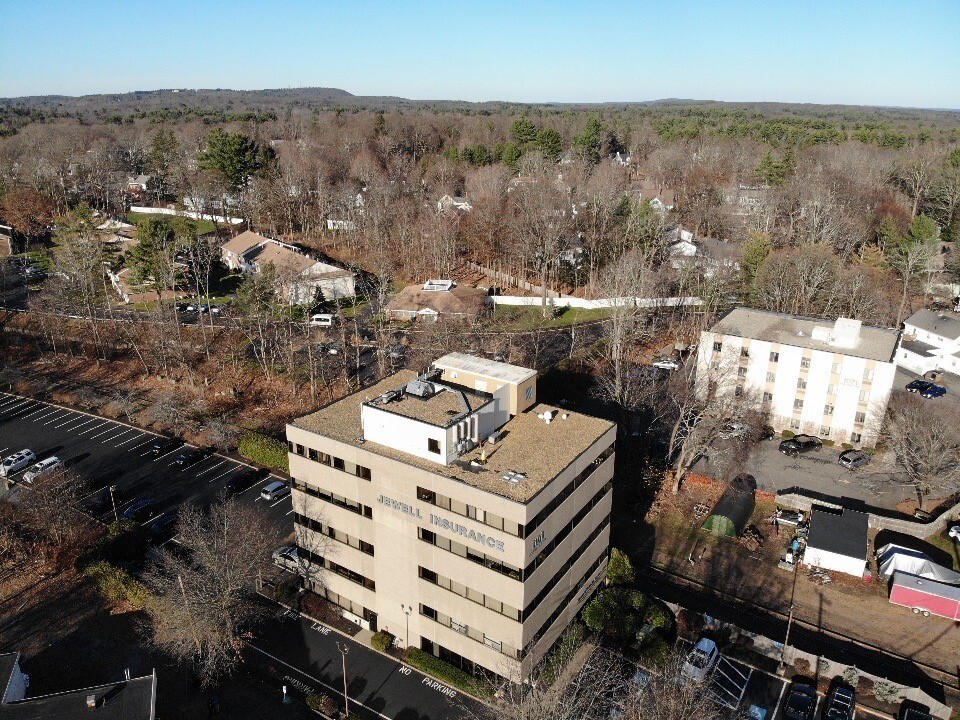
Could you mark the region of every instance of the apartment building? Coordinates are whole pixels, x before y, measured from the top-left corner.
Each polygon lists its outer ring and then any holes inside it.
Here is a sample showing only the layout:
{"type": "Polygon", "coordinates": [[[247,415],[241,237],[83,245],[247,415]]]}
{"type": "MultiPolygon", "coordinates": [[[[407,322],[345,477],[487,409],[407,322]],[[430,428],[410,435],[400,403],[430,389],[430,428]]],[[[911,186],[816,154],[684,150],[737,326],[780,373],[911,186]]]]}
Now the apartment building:
{"type": "Polygon", "coordinates": [[[843,443],[869,447],[875,444],[893,385],[899,331],[861,325],[862,321],[840,318],[830,326],[823,320],[740,307],[731,311],[701,336],[697,360],[697,390],[705,395],[711,390],[743,396],[745,401],[755,403],[767,413],[770,425],[777,431],[789,430],[843,443]]]}
{"type": "Polygon", "coordinates": [[[920,375],[938,370],[960,375],[960,317],[956,313],[940,312],[923,308],[904,321],[903,338],[897,354],[897,364],[920,375]]]}
{"type": "Polygon", "coordinates": [[[435,361],[426,374],[403,371],[287,425],[294,512],[305,586],[334,603],[345,617],[370,629],[389,629],[399,644],[419,647],[467,670],[484,669],[512,679],[523,679],[562,633],[604,577],[607,561],[616,428],[608,421],[536,403],[536,371],[454,352],[435,361]]]}

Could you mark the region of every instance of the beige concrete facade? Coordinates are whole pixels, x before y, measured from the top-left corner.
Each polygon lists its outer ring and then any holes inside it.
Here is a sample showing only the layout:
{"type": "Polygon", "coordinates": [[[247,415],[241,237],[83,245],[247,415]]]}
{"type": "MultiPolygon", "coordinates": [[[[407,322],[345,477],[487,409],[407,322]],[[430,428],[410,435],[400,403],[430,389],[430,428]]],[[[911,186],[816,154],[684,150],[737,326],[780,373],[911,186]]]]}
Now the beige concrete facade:
{"type": "MultiPolygon", "coordinates": [[[[606,566],[616,430],[613,424],[567,413],[567,420],[541,421],[542,433],[562,436],[568,429],[590,427],[589,440],[571,436],[562,470],[547,482],[533,482],[526,497],[522,485],[503,481],[503,493],[487,478],[472,483],[465,468],[486,469],[466,460],[456,460],[448,466],[384,449],[379,443],[330,437],[321,431],[322,424],[296,421],[287,428],[299,544],[310,562],[305,585],[335,601],[351,620],[395,634],[398,644],[419,647],[471,669],[471,663],[506,677],[523,678],[562,633],[603,578],[606,566]]],[[[353,395],[323,410],[359,413],[358,399],[353,395]]],[[[529,413],[505,423],[501,447],[510,442],[510,422],[530,423],[529,413]]],[[[515,439],[529,441],[523,431],[515,439]]]]}

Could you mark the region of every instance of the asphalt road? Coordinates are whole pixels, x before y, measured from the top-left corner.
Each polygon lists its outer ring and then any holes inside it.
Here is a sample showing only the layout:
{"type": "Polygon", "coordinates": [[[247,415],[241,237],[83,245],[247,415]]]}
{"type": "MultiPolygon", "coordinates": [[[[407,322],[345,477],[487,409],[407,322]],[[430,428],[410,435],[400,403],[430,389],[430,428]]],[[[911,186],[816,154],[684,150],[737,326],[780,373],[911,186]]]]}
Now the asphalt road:
{"type": "Polygon", "coordinates": [[[348,647],[346,658],[350,712],[364,720],[435,720],[456,719],[464,716],[464,702],[476,706],[476,701],[449,687],[330,629],[292,613],[286,613],[258,627],[256,638],[248,644],[250,649],[246,654],[247,664],[270,670],[272,676],[282,675],[288,686],[288,691],[303,695],[319,691],[332,696],[337,702],[343,703],[343,660],[338,645],[348,647]]]}
{"type": "MultiPolygon", "coordinates": [[[[115,486],[116,514],[122,514],[127,507],[141,500],[152,499],[160,513],[175,510],[186,503],[209,504],[234,474],[247,469],[246,465],[215,454],[204,455],[199,461],[184,467],[173,462],[187,446],[175,446],[159,456],[152,455],[151,446],[159,437],[154,433],[100,417],[5,393],[0,393],[0,456],[4,457],[24,448],[31,448],[39,460],[54,455],[88,481],[84,499],[95,497],[105,488],[115,486]]],[[[260,498],[258,489],[278,478],[270,477],[254,485],[240,495],[240,501],[260,508],[269,520],[283,530],[292,530],[292,510],[290,497],[268,502],[260,498]]],[[[16,493],[16,483],[29,468],[25,468],[3,482],[0,478],[0,492],[16,493]]],[[[101,521],[110,522],[114,519],[114,508],[108,504],[96,514],[101,521]]]]}

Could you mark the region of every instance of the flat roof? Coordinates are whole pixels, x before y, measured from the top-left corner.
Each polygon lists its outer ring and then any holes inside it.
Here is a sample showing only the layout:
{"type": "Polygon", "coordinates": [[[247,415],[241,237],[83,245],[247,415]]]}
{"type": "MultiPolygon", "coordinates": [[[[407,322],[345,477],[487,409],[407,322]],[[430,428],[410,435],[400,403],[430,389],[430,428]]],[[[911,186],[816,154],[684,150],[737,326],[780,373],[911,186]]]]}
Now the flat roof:
{"type": "MultiPolygon", "coordinates": [[[[466,411],[471,413],[492,402],[492,398],[477,393],[468,389],[432,381],[439,391],[429,397],[425,398],[403,392],[397,399],[386,403],[376,403],[376,398],[372,398],[364,404],[382,411],[389,412],[439,427],[447,427],[466,411]]],[[[411,371],[402,371],[396,375],[398,382],[393,389],[402,391],[409,382],[417,379],[417,374],[411,371]]]]}
{"type": "Polygon", "coordinates": [[[436,360],[432,363],[434,367],[461,371],[494,378],[512,384],[521,383],[538,374],[534,370],[511,364],[465,354],[454,351],[436,360]]]}
{"type": "Polygon", "coordinates": [[[860,328],[858,339],[854,347],[842,347],[811,337],[815,327],[833,327],[833,320],[786,314],[744,307],[739,307],[730,311],[711,328],[714,333],[753,339],[886,362],[891,362],[897,346],[900,331],[864,325],[860,328]]]}
{"type": "Polygon", "coordinates": [[[955,313],[937,312],[927,309],[921,309],[905,320],[905,324],[921,329],[951,340],[960,339],[960,320],[955,313]]]}
{"type": "Polygon", "coordinates": [[[487,462],[479,467],[471,466],[470,461],[480,457],[480,448],[472,450],[450,465],[444,466],[371,441],[359,442],[362,434],[361,404],[398,387],[417,376],[412,371],[400,371],[371,386],[338,400],[311,414],[294,420],[291,426],[398,461],[440,476],[449,478],[520,503],[528,502],[615,425],[606,420],[541,404],[514,417],[499,430],[502,439],[495,444],[485,443],[487,462]],[[507,472],[520,473],[526,476],[516,484],[501,479],[507,472]],[[552,409],[557,414],[549,425],[536,416],[552,409]],[[569,416],[564,420],[561,416],[565,413],[569,416]]]}
{"type": "Polygon", "coordinates": [[[845,509],[841,512],[819,506],[814,506],[811,513],[807,549],[815,549],[834,553],[853,558],[865,560],[867,556],[869,519],[866,513],[845,509]]]}

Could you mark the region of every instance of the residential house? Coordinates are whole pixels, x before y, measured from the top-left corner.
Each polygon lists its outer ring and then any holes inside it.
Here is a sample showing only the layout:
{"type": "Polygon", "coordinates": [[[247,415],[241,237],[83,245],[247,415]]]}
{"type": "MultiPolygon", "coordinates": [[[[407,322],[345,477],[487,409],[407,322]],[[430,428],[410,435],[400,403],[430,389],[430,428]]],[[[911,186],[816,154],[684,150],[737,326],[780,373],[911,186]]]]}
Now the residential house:
{"type": "Polygon", "coordinates": [[[127,189],[129,192],[142,194],[147,192],[151,181],[151,175],[136,175],[134,176],[129,176],[127,180],[127,189]]]}
{"type": "Polygon", "coordinates": [[[291,304],[312,304],[320,297],[330,302],[355,297],[355,277],[352,272],[317,260],[300,251],[294,246],[265,237],[247,230],[221,246],[222,256],[228,266],[243,273],[259,273],[267,264],[272,264],[279,277],[282,297],[291,304]]]}
{"type": "Polygon", "coordinates": [[[640,189],[641,200],[645,201],[649,201],[651,205],[661,213],[666,213],[674,208],[676,195],[675,191],[651,180],[645,180],[641,182],[640,189]]]}
{"type": "Polygon", "coordinates": [[[11,226],[0,224],[0,257],[8,257],[15,254],[14,230],[11,226]]]}
{"type": "Polygon", "coordinates": [[[710,278],[723,271],[738,272],[740,268],[740,252],[737,245],[713,238],[696,238],[693,233],[678,226],[663,233],[667,246],[671,267],[678,270],[690,268],[699,268],[706,278],[710,278]]]}
{"type": "Polygon", "coordinates": [[[423,286],[413,285],[406,287],[391,300],[386,309],[387,315],[392,318],[410,321],[417,320],[456,320],[471,322],[490,311],[492,307],[487,291],[479,288],[467,286],[458,286],[450,280],[428,280],[423,286]]]}
{"type": "Polygon", "coordinates": [[[960,317],[956,313],[935,311],[928,309],[922,309],[910,316],[904,323],[902,340],[897,353],[896,364],[920,375],[937,369],[960,376],[960,317]]]}
{"type": "Polygon", "coordinates": [[[743,216],[760,214],[762,212],[767,190],[766,186],[753,186],[740,183],[734,188],[727,188],[724,192],[724,202],[732,207],[734,213],[743,216]]]}
{"type": "Polygon", "coordinates": [[[146,676],[131,678],[128,673],[123,680],[50,694],[27,697],[31,678],[20,668],[20,652],[0,654],[0,720],[36,720],[40,719],[73,720],[85,720],[101,718],[112,720],[154,720],[157,684],[155,671],[146,676]]]}
{"type": "Polygon", "coordinates": [[[365,203],[363,193],[366,188],[357,193],[355,197],[346,199],[337,204],[336,210],[327,217],[326,224],[328,230],[337,231],[352,232],[357,229],[357,219],[363,216],[365,203]]]}
{"type": "Polygon", "coordinates": [[[472,211],[473,207],[469,200],[461,196],[456,196],[444,195],[437,203],[437,214],[451,213],[461,215],[472,211]]]}
{"type": "Polygon", "coordinates": [[[814,505],[811,512],[808,538],[803,557],[803,564],[823,570],[838,572],[862,578],[866,570],[867,562],[869,516],[865,513],[847,509],[839,510],[814,505]]]}
{"type": "Polygon", "coordinates": [[[739,307],[729,312],[709,330],[701,333],[697,361],[697,391],[704,397],[712,393],[738,396],[764,410],[773,429],[809,434],[836,442],[871,447],[876,443],[894,381],[899,331],[862,325],[860,320],[841,318],[831,325],[819,319],[739,307]]]}
{"type": "Polygon", "coordinates": [[[618,151],[611,156],[611,162],[615,165],[623,167],[630,165],[631,161],[631,156],[629,152],[620,152],[618,151]]]}

